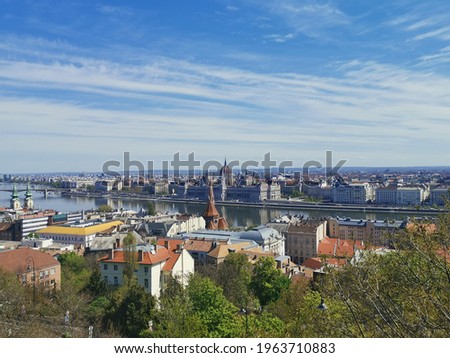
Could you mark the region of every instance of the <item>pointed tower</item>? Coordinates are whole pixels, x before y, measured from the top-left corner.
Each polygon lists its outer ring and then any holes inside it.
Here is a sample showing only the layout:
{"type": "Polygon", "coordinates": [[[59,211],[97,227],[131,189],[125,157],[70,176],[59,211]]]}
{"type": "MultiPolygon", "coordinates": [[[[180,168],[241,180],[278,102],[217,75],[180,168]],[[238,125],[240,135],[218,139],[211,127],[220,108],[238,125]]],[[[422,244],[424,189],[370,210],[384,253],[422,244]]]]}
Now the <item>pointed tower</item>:
{"type": "Polygon", "coordinates": [[[21,209],[22,208],[20,203],[19,196],[17,191],[16,184],[14,184],[13,189],[13,191],[11,195],[10,203],[10,207],[11,209],[16,211],[21,209]]]}
{"type": "Polygon", "coordinates": [[[28,181],[27,187],[26,194],[25,192],[24,208],[29,209],[31,209],[30,210],[34,208],[34,202],[33,204],[32,194],[30,188],[29,182],[28,181]]]}
{"type": "Polygon", "coordinates": [[[215,206],[213,187],[212,181],[210,181],[209,188],[209,193],[207,206],[203,214],[203,218],[205,219],[206,225],[205,224],[206,229],[215,230],[220,229],[224,229],[228,228],[228,224],[225,219],[226,218],[221,217],[218,211],[215,206]]]}
{"type": "Polygon", "coordinates": [[[224,165],[221,171],[221,200],[224,201],[226,200],[227,188],[227,181],[226,172],[224,169],[228,167],[226,161],[226,157],[225,160],[224,165]]]}
{"type": "Polygon", "coordinates": [[[233,186],[233,175],[232,170],[227,164],[226,157],[224,163],[224,164],[220,171],[220,175],[223,181],[224,178],[227,186],[233,186]]]}

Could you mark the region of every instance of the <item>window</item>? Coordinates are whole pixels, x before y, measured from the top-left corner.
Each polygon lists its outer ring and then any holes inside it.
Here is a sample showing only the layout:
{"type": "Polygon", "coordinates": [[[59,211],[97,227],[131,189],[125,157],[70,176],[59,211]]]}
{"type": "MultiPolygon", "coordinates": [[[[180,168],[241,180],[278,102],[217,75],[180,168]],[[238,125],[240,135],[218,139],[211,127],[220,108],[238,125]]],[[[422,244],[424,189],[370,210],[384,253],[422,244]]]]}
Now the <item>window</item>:
{"type": "Polygon", "coordinates": [[[149,272],[148,268],[149,270],[148,266],[145,266],[144,268],[144,272],[147,274],[149,272]]]}
{"type": "Polygon", "coordinates": [[[107,284],[108,282],[108,276],[104,276],[104,280],[107,284]]]}
{"type": "Polygon", "coordinates": [[[104,270],[108,270],[108,265],[106,264],[104,264],[103,267],[104,270]]]}
{"type": "Polygon", "coordinates": [[[118,265],[114,265],[114,268],[113,266],[114,271],[117,271],[118,269],[118,265]]]}
{"type": "Polygon", "coordinates": [[[51,268],[50,270],[50,274],[52,274],[52,275],[56,273],[56,269],[55,268],[51,268]]]}
{"type": "Polygon", "coordinates": [[[144,285],[146,289],[149,287],[149,283],[148,279],[144,279],[144,285]]]}
{"type": "Polygon", "coordinates": [[[118,285],[119,283],[118,282],[118,278],[116,275],[114,278],[114,285],[118,285]]]}

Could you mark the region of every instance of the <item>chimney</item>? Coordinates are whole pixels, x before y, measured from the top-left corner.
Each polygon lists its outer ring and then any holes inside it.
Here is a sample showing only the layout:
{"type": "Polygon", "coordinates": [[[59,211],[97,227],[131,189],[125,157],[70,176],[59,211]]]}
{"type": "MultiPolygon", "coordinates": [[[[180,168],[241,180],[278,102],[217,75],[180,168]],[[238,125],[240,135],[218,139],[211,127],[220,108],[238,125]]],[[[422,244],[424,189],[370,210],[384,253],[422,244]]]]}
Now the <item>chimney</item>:
{"type": "Polygon", "coordinates": [[[336,256],[337,248],[337,243],[335,243],[334,247],[334,251],[333,256],[336,256]]]}
{"type": "Polygon", "coordinates": [[[108,260],[113,260],[114,258],[114,249],[109,249],[108,252],[108,260]]]}
{"type": "Polygon", "coordinates": [[[181,244],[177,244],[177,251],[176,249],[177,253],[179,253],[183,250],[184,246],[181,244]]]}
{"type": "Polygon", "coordinates": [[[120,238],[116,238],[116,247],[119,248],[121,247],[120,242],[120,238]]]}
{"type": "Polygon", "coordinates": [[[143,260],[143,250],[138,250],[138,257],[137,261],[140,262],[144,261],[143,260]]]}
{"type": "Polygon", "coordinates": [[[169,242],[170,241],[166,240],[164,242],[164,247],[168,249],[169,249],[169,242]]]}

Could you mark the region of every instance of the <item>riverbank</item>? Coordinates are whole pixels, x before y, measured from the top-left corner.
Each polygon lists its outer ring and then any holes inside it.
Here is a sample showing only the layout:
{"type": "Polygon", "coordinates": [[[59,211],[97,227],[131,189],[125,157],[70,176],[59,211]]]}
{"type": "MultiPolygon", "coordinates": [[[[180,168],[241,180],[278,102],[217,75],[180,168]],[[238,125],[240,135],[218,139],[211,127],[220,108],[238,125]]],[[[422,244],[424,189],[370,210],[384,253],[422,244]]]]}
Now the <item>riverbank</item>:
{"type": "MultiPolygon", "coordinates": [[[[424,207],[414,208],[416,207],[395,207],[368,205],[355,205],[345,204],[323,203],[308,203],[295,200],[286,200],[270,200],[263,202],[254,203],[235,201],[216,201],[216,205],[223,206],[250,208],[266,208],[271,209],[294,210],[334,211],[378,213],[392,213],[419,216],[435,216],[448,211],[443,208],[439,209],[424,207]]],[[[107,193],[64,192],[62,195],[68,197],[99,198],[109,199],[144,200],[149,200],[170,203],[197,204],[203,204],[206,202],[196,199],[172,197],[153,196],[131,193],[116,195],[118,194],[107,193]]]]}

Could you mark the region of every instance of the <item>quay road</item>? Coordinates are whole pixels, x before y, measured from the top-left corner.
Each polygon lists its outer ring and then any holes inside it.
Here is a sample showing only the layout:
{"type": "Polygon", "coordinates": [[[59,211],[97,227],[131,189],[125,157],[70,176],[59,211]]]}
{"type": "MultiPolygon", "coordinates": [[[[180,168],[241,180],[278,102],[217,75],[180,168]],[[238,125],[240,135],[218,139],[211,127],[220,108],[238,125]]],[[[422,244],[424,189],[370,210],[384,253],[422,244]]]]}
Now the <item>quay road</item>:
{"type": "MultiPolygon", "coordinates": [[[[330,203],[313,203],[296,200],[282,199],[280,200],[267,200],[263,202],[222,201],[215,201],[217,205],[222,206],[244,207],[255,208],[264,208],[290,210],[298,209],[300,210],[337,211],[355,212],[392,213],[407,214],[419,216],[424,215],[437,215],[450,210],[443,208],[438,209],[425,206],[417,207],[403,207],[381,206],[367,204],[367,205],[342,204],[330,203]]],[[[94,193],[69,191],[69,192],[62,192],[62,196],[79,197],[119,199],[125,199],[148,200],[172,203],[201,204],[206,202],[197,199],[181,198],[174,196],[159,196],[147,194],[125,193],[94,193]]]]}

